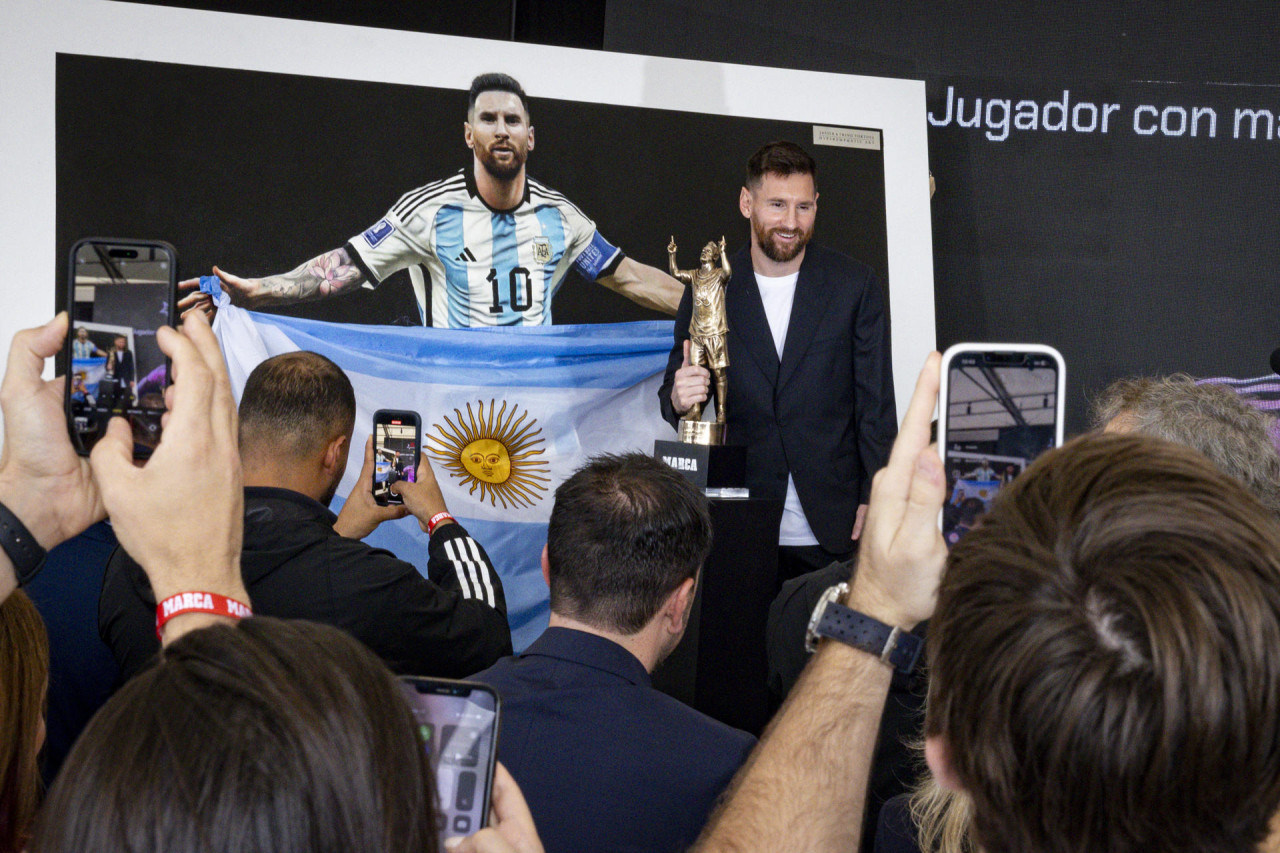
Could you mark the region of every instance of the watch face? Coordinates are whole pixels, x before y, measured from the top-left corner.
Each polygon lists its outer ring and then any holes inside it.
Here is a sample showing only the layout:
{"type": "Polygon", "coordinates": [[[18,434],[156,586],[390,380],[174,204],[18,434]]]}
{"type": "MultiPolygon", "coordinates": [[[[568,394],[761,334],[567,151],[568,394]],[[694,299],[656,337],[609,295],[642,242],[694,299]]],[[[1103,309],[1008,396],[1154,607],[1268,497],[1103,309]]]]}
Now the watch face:
{"type": "Polygon", "coordinates": [[[848,592],[848,583],[842,582],[827,588],[819,599],[811,615],[806,633],[805,646],[807,652],[812,653],[816,650],[818,637],[817,628],[828,605],[848,592]]]}

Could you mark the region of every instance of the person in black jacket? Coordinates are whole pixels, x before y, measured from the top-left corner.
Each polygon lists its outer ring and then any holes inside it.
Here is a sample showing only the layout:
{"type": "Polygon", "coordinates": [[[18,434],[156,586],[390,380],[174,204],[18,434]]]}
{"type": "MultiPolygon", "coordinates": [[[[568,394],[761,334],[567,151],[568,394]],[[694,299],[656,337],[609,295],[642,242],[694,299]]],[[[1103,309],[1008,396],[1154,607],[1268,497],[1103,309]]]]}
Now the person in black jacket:
{"type": "MultiPolygon", "coordinates": [[[[729,259],[733,274],[725,290],[728,333],[727,443],[747,446],[746,483],[753,497],[785,500],[779,535],[780,574],[783,580],[849,557],[860,534],[873,475],[884,465],[897,430],[887,319],[881,285],[871,267],[811,242],[817,213],[816,162],[793,142],[772,142],[751,157],[739,199],[740,213],[750,221],[751,245],[729,259]]],[[[674,341],[659,398],[662,414],[671,423],[708,399],[711,378],[707,368],[689,363],[691,292],[686,290],[676,317],[674,341]]]]}
{"type": "MultiPolygon", "coordinates": [[[[356,410],[352,385],[336,364],[314,353],[300,352],[278,355],[260,364],[247,379],[240,404],[239,443],[245,482],[245,520],[242,574],[257,614],[324,622],[350,632],[399,673],[463,678],[512,653],[503,587],[483,548],[449,517],[430,524],[446,507],[433,473],[423,459],[416,483],[400,481],[392,489],[406,501],[403,506],[377,507],[371,493],[373,449],[366,443],[363,469],[338,518],[327,507],[345,470],[356,410]],[[382,522],[412,514],[430,535],[427,578],[411,564],[360,541],[382,522]]],[[[107,568],[99,611],[99,631],[115,656],[125,680],[151,664],[159,648],[155,630],[155,601],[143,570],[121,549],[114,554],[107,568]]],[[[193,505],[192,526],[198,525],[198,509],[193,505]]],[[[175,535],[199,535],[194,531],[174,531],[175,535]]]]}

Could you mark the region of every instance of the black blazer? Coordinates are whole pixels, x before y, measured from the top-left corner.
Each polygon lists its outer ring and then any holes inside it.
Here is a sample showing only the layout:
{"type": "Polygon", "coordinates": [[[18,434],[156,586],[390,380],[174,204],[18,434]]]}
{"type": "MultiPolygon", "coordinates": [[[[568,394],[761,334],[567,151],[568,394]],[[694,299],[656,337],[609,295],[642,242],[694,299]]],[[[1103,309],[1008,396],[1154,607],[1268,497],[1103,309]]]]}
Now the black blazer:
{"type": "MultiPolygon", "coordinates": [[[[777,355],[747,249],[730,258],[734,273],[727,289],[729,376],[726,442],[747,445],[747,484],[754,497],[784,499],[788,472],[793,476],[802,507],[818,541],[827,551],[839,554],[851,550],[851,534],[858,504],[868,500],[872,475],[885,463],[897,430],[887,318],[879,282],[870,267],[834,251],[810,243],[801,266],[781,362],[777,355]]],[[[674,373],[681,366],[691,313],[691,294],[687,288],[676,317],[674,344],[659,397],[663,415],[674,426],[678,420],[670,399],[674,373]]]]}

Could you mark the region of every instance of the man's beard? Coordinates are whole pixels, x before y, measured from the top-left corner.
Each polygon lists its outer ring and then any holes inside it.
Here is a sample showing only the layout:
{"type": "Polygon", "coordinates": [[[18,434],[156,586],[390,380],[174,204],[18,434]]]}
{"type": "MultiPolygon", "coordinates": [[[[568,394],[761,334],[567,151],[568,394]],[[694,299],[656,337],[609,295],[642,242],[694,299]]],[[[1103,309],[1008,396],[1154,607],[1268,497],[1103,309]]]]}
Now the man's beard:
{"type": "Polygon", "coordinates": [[[790,246],[778,245],[773,238],[774,232],[787,230],[780,228],[768,229],[764,226],[753,221],[752,226],[756,240],[765,256],[774,262],[783,263],[791,261],[803,251],[813,234],[813,227],[799,233],[799,238],[790,246]]]}
{"type": "Polygon", "coordinates": [[[484,151],[480,157],[481,164],[492,177],[500,181],[510,181],[518,177],[525,164],[525,155],[513,148],[509,149],[513,155],[509,161],[500,161],[496,158],[491,150],[484,151]]]}

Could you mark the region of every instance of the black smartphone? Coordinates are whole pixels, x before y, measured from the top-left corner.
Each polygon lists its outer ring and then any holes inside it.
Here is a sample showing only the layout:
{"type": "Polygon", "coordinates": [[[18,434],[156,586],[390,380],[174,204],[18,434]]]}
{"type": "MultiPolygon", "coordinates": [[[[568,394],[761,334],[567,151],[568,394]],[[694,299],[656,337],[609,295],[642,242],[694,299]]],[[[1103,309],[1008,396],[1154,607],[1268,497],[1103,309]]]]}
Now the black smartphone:
{"type": "Polygon", "coordinates": [[[78,454],[88,455],[114,416],[125,417],[133,428],[134,458],[148,458],[159,443],[165,409],[164,392],[169,383],[169,363],[155,341],[160,325],[174,325],[178,260],[174,248],[164,241],[96,238],[78,240],[70,251],[66,301],[71,321],[60,370],[67,378],[65,405],[69,433],[78,454]]]}
{"type": "Polygon", "coordinates": [[[440,839],[470,834],[484,827],[488,817],[494,771],[499,721],[499,697],[492,688],[472,682],[412,677],[400,677],[411,707],[417,728],[435,775],[440,812],[437,827],[440,839]]]}
{"type": "Polygon", "coordinates": [[[941,521],[943,536],[949,548],[979,521],[1000,489],[1021,473],[1038,455],[1063,443],[1065,365],[1060,353],[1050,346],[1030,344],[973,344],[957,344],[943,353],[938,431],[948,488],[941,521]]]}
{"type": "Polygon", "coordinates": [[[373,432],[375,461],[372,486],[372,492],[376,503],[380,505],[403,504],[403,499],[391,491],[391,485],[399,481],[415,482],[421,438],[421,422],[417,412],[383,409],[375,412],[373,432]]]}

